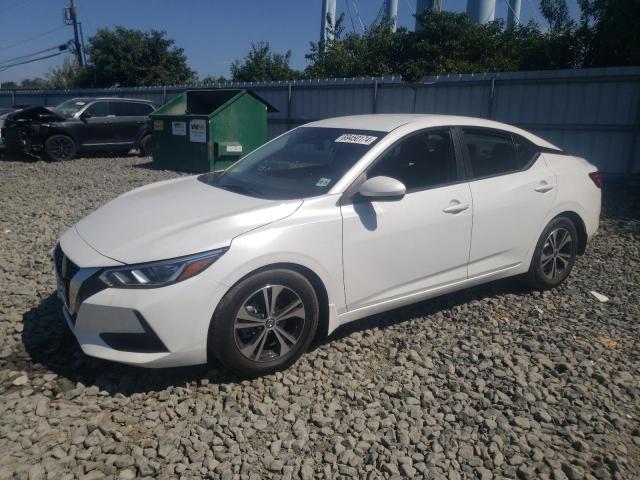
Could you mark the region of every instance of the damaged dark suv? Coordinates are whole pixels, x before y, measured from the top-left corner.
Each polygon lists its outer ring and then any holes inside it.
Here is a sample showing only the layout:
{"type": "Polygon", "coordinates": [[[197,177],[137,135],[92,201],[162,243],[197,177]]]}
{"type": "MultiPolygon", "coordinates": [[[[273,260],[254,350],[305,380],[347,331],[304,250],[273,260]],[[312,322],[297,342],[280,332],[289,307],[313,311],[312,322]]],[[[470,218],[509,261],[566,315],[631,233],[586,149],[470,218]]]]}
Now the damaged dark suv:
{"type": "Polygon", "coordinates": [[[106,97],[108,98],[76,98],[68,100],[53,108],[39,107],[29,107],[7,115],[1,132],[8,151],[19,151],[33,155],[45,154],[52,161],[69,160],[81,152],[127,152],[133,148],[139,149],[144,156],[150,154],[151,140],[151,130],[148,115],[155,110],[155,106],[151,101],[132,99],[106,97]]]}

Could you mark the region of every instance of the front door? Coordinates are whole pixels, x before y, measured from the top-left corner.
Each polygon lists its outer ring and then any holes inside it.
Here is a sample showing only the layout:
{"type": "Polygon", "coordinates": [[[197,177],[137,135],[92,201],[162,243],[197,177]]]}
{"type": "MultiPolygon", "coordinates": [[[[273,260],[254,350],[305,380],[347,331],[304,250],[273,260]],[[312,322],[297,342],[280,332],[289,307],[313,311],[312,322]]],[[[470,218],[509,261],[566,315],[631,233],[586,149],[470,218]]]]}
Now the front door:
{"type": "Polygon", "coordinates": [[[108,113],[107,101],[96,101],[85,109],[82,116],[78,119],[74,121],[74,129],[78,137],[80,144],[85,147],[89,147],[104,144],[109,142],[112,134],[112,130],[108,113]]]}
{"type": "Polygon", "coordinates": [[[472,242],[469,261],[469,278],[502,270],[519,267],[524,263],[528,263],[531,252],[544,227],[543,223],[553,204],[556,193],[556,179],[533,144],[519,135],[497,130],[467,128],[462,130],[463,141],[467,150],[467,173],[474,204],[472,242]]]}
{"type": "Polygon", "coordinates": [[[411,134],[394,144],[374,162],[367,172],[367,177],[388,176],[403,182],[407,189],[406,195],[400,199],[367,201],[357,197],[341,206],[343,221],[343,257],[345,292],[349,311],[361,308],[466,279],[472,222],[472,201],[468,184],[462,180],[457,167],[455,150],[450,129],[442,128],[426,130],[411,134]]]}

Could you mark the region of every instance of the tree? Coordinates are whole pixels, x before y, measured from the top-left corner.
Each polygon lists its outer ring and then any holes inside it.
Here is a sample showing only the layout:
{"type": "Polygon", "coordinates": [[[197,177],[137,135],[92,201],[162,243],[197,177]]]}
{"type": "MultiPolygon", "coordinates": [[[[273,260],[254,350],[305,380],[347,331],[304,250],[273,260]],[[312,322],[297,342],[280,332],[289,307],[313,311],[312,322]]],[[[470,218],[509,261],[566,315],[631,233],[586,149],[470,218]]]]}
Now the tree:
{"type": "Polygon", "coordinates": [[[47,84],[46,80],[40,77],[35,77],[31,79],[28,78],[23,80],[22,79],[21,86],[23,88],[28,88],[37,89],[46,88],[47,84]]]}
{"type": "Polygon", "coordinates": [[[18,84],[14,81],[7,81],[5,82],[1,82],[0,84],[0,88],[5,89],[14,89],[18,87],[18,84]]]}
{"type": "Polygon", "coordinates": [[[362,35],[350,33],[343,37],[344,30],[343,21],[345,15],[341,15],[330,28],[332,34],[326,42],[311,43],[311,51],[304,57],[311,63],[305,70],[305,76],[312,78],[327,78],[369,76],[380,76],[398,74],[400,70],[399,62],[406,30],[400,29],[396,32],[391,32],[388,24],[384,23],[366,29],[362,35]]]}
{"type": "Polygon", "coordinates": [[[291,49],[283,53],[272,52],[270,46],[269,42],[262,41],[257,43],[252,43],[249,53],[245,56],[243,60],[237,60],[232,63],[230,67],[233,81],[244,82],[274,81],[281,80],[292,80],[300,77],[300,73],[290,67],[291,49]]]}
{"type": "Polygon", "coordinates": [[[174,46],[174,40],[167,38],[164,31],[151,30],[147,32],[118,26],[113,30],[103,28],[98,30],[95,35],[89,38],[87,51],[89,58],[88,65],[82,70],[79,80],[83,87],[148,86],[186,83],[195,79],[195,74],[187,65],[187,60],[183,49],[174,46]]]}
{"type": "Polygon", "coordinates": [[[571,29],[575,26],[575,22],[570,18],[569,11],[566,0],[540,0],[540,9],[543,16],[549,24],[551,33],[558,33],[565,32],[571,29]]]}
{"type": "Polygon", "coordinates": [[[211,75],[211,76],[204,77],[203,79],[199,80],[199,82],[206,83],[224,83],[230,81],[223,76],[222,75],[218,76],[211,75]]]}
{"type": "Polygon", "coordinates": [[[61,66],[50,68],[46,76],[44,88],[57,89],[63,90],[76,88],[79,86],[80,80],[81,70],[75,60],[65,58],[61,66]]]}

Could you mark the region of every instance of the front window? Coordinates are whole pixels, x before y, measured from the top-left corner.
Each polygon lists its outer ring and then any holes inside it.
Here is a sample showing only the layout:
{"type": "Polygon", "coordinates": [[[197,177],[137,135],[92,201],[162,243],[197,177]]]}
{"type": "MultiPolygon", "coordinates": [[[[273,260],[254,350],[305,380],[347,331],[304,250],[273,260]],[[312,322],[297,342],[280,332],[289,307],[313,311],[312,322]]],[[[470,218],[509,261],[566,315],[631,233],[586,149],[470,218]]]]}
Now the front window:
{"type": "Polygon", "coordinates": [[[81,110],[87,105],[88,101],[83,100],[79,99],[72,99],[64,102],[58,105],[52,109],[54,112],[66,118],[72,118],[77,112],[81,110]]]}
{"type": "Polygon", "coordinates": [[[199,177],[201,181],[228,190],[247,195],[271,199],[287,199],[311,197],[327,193],[350,168],[386,134],[386,132],[335,128],[303,127],[294,130],[268,143],[245,157],[220,175],[206,174],[199,177]]]}

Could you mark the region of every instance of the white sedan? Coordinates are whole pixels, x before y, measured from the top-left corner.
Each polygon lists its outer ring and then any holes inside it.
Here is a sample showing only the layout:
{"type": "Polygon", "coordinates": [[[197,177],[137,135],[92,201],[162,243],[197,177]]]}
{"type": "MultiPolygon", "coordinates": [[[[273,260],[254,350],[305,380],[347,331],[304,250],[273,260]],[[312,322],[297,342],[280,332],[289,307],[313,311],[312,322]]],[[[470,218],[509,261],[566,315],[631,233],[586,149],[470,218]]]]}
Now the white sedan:
{"type": "Polygon", "coordinates": [[[508,276],[522,276],[536,289],[552,288],[564,281],[598,227],[601,202],[600,175],[593,165],[522,129],[484,119],[433,115],[367,115],[328,119],[307,124],[278,137],[248,155],[226,171],[181,178],[148,185],[116,198],[80,221],[63,235],[53,255],[66,320],[87,355],[137,365],[159,367],[205,363],[211,354],[240,375],[257,376],[285,368],[297,360],[317,335],[326,335],[347,322],[421,300],[508,276]]]}

